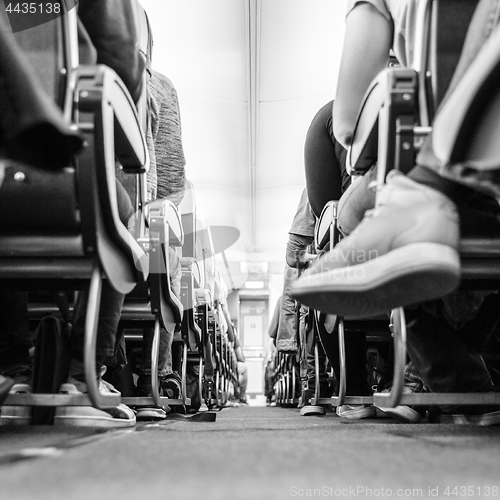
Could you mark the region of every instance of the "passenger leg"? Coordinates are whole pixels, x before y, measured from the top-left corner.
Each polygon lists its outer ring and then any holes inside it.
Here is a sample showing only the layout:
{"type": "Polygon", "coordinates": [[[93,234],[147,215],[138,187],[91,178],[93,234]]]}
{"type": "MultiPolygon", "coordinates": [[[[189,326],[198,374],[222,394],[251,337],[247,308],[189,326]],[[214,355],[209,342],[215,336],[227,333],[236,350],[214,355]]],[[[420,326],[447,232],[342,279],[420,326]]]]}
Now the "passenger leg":
{"type": "MultiPolygon", "coordinates": [[[[407,330],[408,338],[408,352],[427,388],[432,392],[487,392],[496,390],[491,374],[482,354],[488,354],[488,340],[494,338],[500,317],[500,299],[498,294],[488,295],[470,319],[462,326],[452,326],[442,317],[442,306],[433,307],[433,314],[425,310],[430,304],[425,305],[417,311],[409,311],[407,318],[409,325],[407,330]]],[[[480,406],[443,405],[430,409],[429,422],[469,423],[479,425],[491,425],[500,423],[500,406],[480,406]]]]}
{"type": "MultiPolygon", "coordinates": [[[[295,286],[295,296],[307,304],[329,313],[335,300],[335,313],[360,315],[375,314],[398,306],[416,303],[445,295],[458,286],[460,274],[460,262],[458,256],[459,219],[455,200],[460,207],[464,205],[462,194],[466,193],[468,203],[472,190],[459,185],[466,182],[452,166],[442,167],[433,152],[432,136],[425,143],[418,158],[419,167],[406,178],[391,172],[380,194],[380,206],[366,217],[356,230],[330,253],[317,261],[295,286]]],[[[482,0],[477,8],[470,26],[462,55],[450,89],[454,89],[497,24],[500,16],[500,0],[482,0]]],[[[469,175],[466,184],[473,185],[475,175],[469,175]]]]}
{"type": "Polygon", "coordinates": [[[318,217],[328,201],[339,199],[350,183],[350,177],[345,168],[346,151],[335,139],[333,135],[332,113],[333,109],[333,100],[321,108],[313,119],[306,136],[304,152],[304,160],[308,199],[314,214],[318,217]]]}
{"type": "Polygon", "coordinates": [[[279,317],[277,334],[276,339],[276,347],[279,352],[296,353],[298,348],[297,315],[297,305],[295,300],[291,298],[289,292],[293,283],[297,278],[298,274],[297,270],[287,265],[285,269],[283,292],[281,300],[281,308],[279,317]]]}
{"type": "Polygon", "coordinates": [[[31,383],[32,367],[32,362],[29,351],[33,344],[30,336],[28,319],[27,298],[25,292],[0,292],[0,312],[2,321],[0,332],[0,373],[5,376],[12,378],[18,383],[31,383]]]}
{"type": "MultiPolygon", "coordinates": [[[[100,390],[104,392],[115,392],[114,387],[101,379],[105,370],[106,362],[114,358],[121,340],[117,337],[118,325],[125,296],[113,288],[107,279],[103,280],[97,329],[96,350],[96,368],[99,379],[100,390]]],[[[107,410],[101,410],[91,407],[57,407],[54,423],[75,426],[85,425],[96,426],[112,426],[123,427],[135,425],[135,413],[125,405],[121,404],[117,407],[107,410]]],[[[79,293],[75,306],[73,323],[71,335],[71,350],[72,358],[70,366],[70,376],[67,383],[61,386],[61,393],[87,393],[87,388],[84,378],[83,359],[86,309],[88,301],[88,292],[84,291],[79,293]]],[[[129,219],[133,214],[133,208],[128,195],[122,185],[117,180],[116,185],[119,217],[122,223],[126,226],[129,219]]]]}
{"type": "Polygon", "coordinates": [[[454,204],[445,196],[437,191],[418,184],[394,170],[388,177],[387,184],[379,195],[379,205],[348,237],[344,239],[332,250],[317,260],[312,265],[294,285],[292,295],[302,302],[324,312],[346,316],[364,317],[385,312],[393,308],[443,296],[459,285],[460,267],[457,249],[459,241],[458,215],[454,204]]]}
{"type": "MultiPolygon", "coordinates": [[[[0,312],[2,319],[0,334],[0,402],[10,393],[24,393],[32,391],[32,362],[29,351],[33,344],[30,337],[26,294],[22,292],[0,292],[0,312]]],[[[0,424],[28,424],[31,419],[31,407],[3,406],[0,412],[0,424]]]]}
{"type": "Polygon", "coordinates": [[[239,402],[243,404],[248,404],[246,393],[248,382],[248,372],[246,364],[240,361],[237,362],[238,368],[239,390],[239,402]]]}

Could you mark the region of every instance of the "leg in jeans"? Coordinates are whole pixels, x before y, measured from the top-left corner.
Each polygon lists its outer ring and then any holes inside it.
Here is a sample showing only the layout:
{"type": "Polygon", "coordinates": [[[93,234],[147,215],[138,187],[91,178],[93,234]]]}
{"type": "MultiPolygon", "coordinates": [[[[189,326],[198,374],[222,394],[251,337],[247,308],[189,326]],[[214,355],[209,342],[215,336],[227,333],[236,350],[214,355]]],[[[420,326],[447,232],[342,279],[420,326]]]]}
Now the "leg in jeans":
{"type": "Polygon", "coordinates": [[[481,357],[477,352],[468,350],[459,333],[443,320],[420,309],[408,317],[409,327],[407,331],[409,356],[421,377],[431,392],[471,392],[492,390],[493,386],[491,378],[481,357]]]}
{"type": "MultiPolygon", "coordinates": [[[[496,293],[487,296],[479,301],[475,296],[468,293],[470,301],[476,302],[479,306],[470,309],[469,317],[460,323],[453,320],[458,314],[449,315],[448,299],[425,304],[413,319],[410,311],[408,335],[410,356],[429,389],[434,392],[463,391],[468,392],[493,390],[495,367],[494,362],[486,363],[484,357],[494,360],[496,334],[500,320],[500,296],[496,293]],[[493,368],[490,373],[490,363],[493,368]]],[[[462,313],[468,308],[464,303],[466,297],[462,297],[459,302],[462,313]]]]}
{"type": "Polygon", "coordinates": [[[246,393],[248,382],[248,371],[245,363],[239,361],[237,362],[238,370],[239,393],[240,401],[246,402],[246,393]]]}
{"type": "Polygon", "coordinates": [[[298,347],[297,342],[298,335],[297,328],[297,322],[296,301],[290,297],[289,292],[290,288],[298,275],[298,271],[295,269],[286,265],[284,281],[283,296],[282,294],[281,304],[276,341],[276,347],[279,352],[286,352],[293,353],[297,352],[298,347]]]}
{"type": "Polygon", "coordinates": [[[2,320],[0,328],[0,373],[13,378],[19,382],[26,382],[30,379],[32,364],[29,353],[32,343],[29,330],[27,303],[26,293],[22,292],[6,292],[2,291],[0,294],[0,308],[2,320]]]}
{"type": "MultiPolygon", "coordinates": [[[[366,352],[367,350],[365,332],[357,331],[348,331],[345,336],[346,374],[346,395],[351,396],[364,396],[372,394],[372,390],[368,382],[368,376],[366,352]]],[[[338,327],[332,333],[328,333],[320,321],[320,336],[322,344],[333,368],[337,381],[340,380],[339,350],[338,343],[338,327]]]]}

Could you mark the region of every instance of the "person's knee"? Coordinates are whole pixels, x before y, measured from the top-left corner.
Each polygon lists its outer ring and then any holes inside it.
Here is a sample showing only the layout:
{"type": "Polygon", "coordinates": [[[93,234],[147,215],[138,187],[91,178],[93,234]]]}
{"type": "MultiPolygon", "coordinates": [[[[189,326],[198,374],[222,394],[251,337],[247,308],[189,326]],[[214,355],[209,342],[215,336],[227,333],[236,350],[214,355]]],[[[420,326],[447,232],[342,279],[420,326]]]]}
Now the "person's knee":
{"type": "Polygon", "coordinates": [[[373,208],[375,204],[375,192],[370,189],[371,182],[376,179],[377,173],[376,164],[363,176],[353,182],[339,200],[338,213],[338,224],[339,228],[344,235],[349,235],[357,226],[363,218],[366,211],[373,208]]]}
{"type": "Polygon", "coordinates": [[[238,372],[242,377],[243,375],[247,376],[248,372],[247,367],[244,363],[238,362],[238,372]]]}

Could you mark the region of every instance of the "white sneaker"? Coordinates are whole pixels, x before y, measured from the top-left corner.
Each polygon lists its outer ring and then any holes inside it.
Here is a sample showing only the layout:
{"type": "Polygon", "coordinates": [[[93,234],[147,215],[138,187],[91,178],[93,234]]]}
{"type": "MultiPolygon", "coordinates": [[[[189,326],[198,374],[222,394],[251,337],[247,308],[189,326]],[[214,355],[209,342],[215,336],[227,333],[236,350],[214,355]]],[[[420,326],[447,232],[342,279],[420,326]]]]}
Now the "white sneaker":
{"type": "MultiPolygon", "coordinates": [[[[419,423],[422,417],[421,414],[411,407],[404,405],[399,405],[393,408],[385,407],[376,407],[381,411],[387,415],[403,423],[419,423]]],[[[406,381],[403,388],[403,393],[409,394],[422,392],[422,384],[418,382],[412,382],[406,381]]],[[[388,388],[381,391],[383,393],[388,393],[392,388],[388,388]]]]}
{"type": "MultiPolygon", "coordinates": [[[[32,411],[32,406],[7,405],[1,406],[0,415],[0,425],[28,425],[31,423],[32,411]]],[[[30,385],[24,383],[22,384],[15,384],[10,388],[9,394],[32,394],[32,389],[30,385]]]]}
{"type": "Polygon", "coordinates": [[[340,417],[350,419],[355,419],[376,418],[376,408],[372,405],[349,405],[345,404],[336,408],[336,414],[340,417]]]}
{"type": "Polygon", "coordinates": [[[301,303],[327,313],[344,316],[365,317],[391,310],[397,307],[409,305],[444,296],[454,290],[460,282],[459,233],[459,219],[457,209],[453,202],[440,192],[416,182],[395,171],[390,172],[387,183],[380,193],[380,205],[365,215],[364,219],[350,235],[339,242],[333,249],[316,260],[292,286],[291,295],[301,303]]]}
{"type": "MultiPolygon", "coordinates": [[[[116,407],[108,409],[98,409],[91,406],[65,406],[57,407],[54,419],[54,425],[77,426],[108,427],[133,427],[136,423],[136,419],[134,411],[124,404],[120,404],[116,407]]],[[[60,394],[81,394],[86,392],[86,384],[70,378],[70,382],[61,385],[60,394]]],[[[110,384],[100,379],[99,384],[99,390],[103,393],[118,393],[118,391],[110,384]]]]}

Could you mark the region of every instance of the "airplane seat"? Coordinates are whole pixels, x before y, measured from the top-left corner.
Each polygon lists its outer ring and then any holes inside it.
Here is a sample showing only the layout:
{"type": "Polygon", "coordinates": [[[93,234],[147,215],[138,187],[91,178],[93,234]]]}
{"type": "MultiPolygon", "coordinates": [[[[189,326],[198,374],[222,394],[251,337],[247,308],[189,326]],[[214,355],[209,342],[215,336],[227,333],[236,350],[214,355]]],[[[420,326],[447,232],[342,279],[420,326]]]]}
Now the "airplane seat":
{"type": "MultiPolygon", "coordinates": [[[[126,298],[123,306],[120,327],[125,330],[125,336],[128,340],[136,342],[142,340],[141,329],[154,327],[151,366],[151,377],[152,397],[131,397],[123,398],[125,403],[134,406],[180,406],[191,403],[186,399],[186,379],[187,339],[180,333],[183,315],[183,305],[172,289],[170,278],[171,274],[169,254],[184,244],[184,234],[181,217],[176,206],[169,199],[156,199],[148,202],[148,182],[156,182],[156,178],[148,177],[148,166],[136,178],[134,184],[128,183],[126,185],[135,205],[136,210],[133,225],[135,236],[149,257],[150,274],[146,283],[139,284],[126,298]],[[174,333],[174,343],[182,343],[182,361],[178,359],[181,369],[182,397],[175,400],[160,396],[158,381],[158,355],[160,347],[160,332],[162,328],[174,333]]],[[[137,105],[143,135],[147,136],[147,130],[150,125],[149,100],[149,84],[152,54],[152,35],[147,14],[138,2],[134,2],[134,19],[137,31],[138,46],[146,61],[146,69],[143,76],[143,91],[137,105]]]]}
{"type": "Polygon", "coordinates": [[[226,332],[223,339],[224,343],[225,377],[227,398],[231,399],[234,395],[239,385],[238,369],[238,365],[236,353],[237,339],[237,330],[231,320],[227,299],[229,294],[228,284],[219,271],[217,271],[217,279],[218,289],[215,291],[218,298],[220,309],[220,314],[223,319],[226,327],[222,329],[226,332]]]}
{"type": "Polygon", "coordinates": [[[1,188],[0,209],[5,214],[0,229],[0,281],[3,290],[77,290],[89,286],[84,358],[89,395],[31,394],[9,395],[7,403],[11,405],[44,406],[91,405],[98,407],[113,407],[120,403],[120,394],[103,395],[98,390],[95,360],[96,322],[99,311],[99,299],[103,279],[107,279],[117,291],[128,294],[148,273],[148,263],[141,248],[123,225],[118,217],[114,159],[116,155],[132,174],[141,171],[147,163],[147,153],[134,104],[124,84],[114,71],[101,65],[83,67],[79,65],[76,8],[36,29],[38,41],[34,46],[30,30],[11,34],[3,11],[4,34],[8,42],[11,57],[18,62],[25,74],[24,89],[34,87],[42,97],[38,100],[52,116],[81,137],[86,145],[61,166],[66,150],[54,151],[54,163],[41,168],[35,163],[13,161],[8,155],[1,160],[7,167],[1,188]],[[54,101],[61,107],[59,111],[54,105],[54,101]]]}
{"type": "Polygon", "coordinates": [[[198,215],[195,220],[196,242],[196,260],[200,267],[203,274],[201,282],[203,284],[197,292],[199,299],[207,302],[211,309],[213,308],[215,299],[215,262],[214,249],[211,235],[210,228],[198,215]]]}
{"type": "MultiPolygon", "coordinates": [[[[189,269],[193,276],[196,289],[203,289],[205,276],[203,259],[199,260],[196,258],[197,254],[197,249],[200,244],[198,240],[201,236],[197,232],[197,226],[196,195],[193,183],[186,178],[185,185],[185,193],[179,207],[184,234],[184,243],[182,247],[182,256],[181,260],[183,268],[189,269]]],[[[188,309],[193,306],[192,303],[188,309]]]]}
{"type": "Polygon", "coordinates": [[[219,271],[215,269],[214,290],[216,299],[215,302],[214,314],[216,321],[216,330],[215,347],[217,355],[217,367],[220,379],[219,383],[220,389],[221,405],[228,403],[231,391],[231,385],[235,383],[235,376],[231,365],[234,354],[234,350],[229,335],[229,326],[228,322],[229,318],[226,299],[228,289],[219,271]]]}
{"type": "MultiPolygon", "coordinates": [[[[181,299],[184,309],[182,328],[183,336],[187,337],[189,349],[188,356],[188,365],[196,365],[193,369],[198,376],[197,384],[198,390],[198,401],[204,401],[204,387],[206,359],[212,355],[207,352],[207,340],[209,336],[209,312],[208,307],[209,297],[205,297],[203,292],[205,285],[205,262],[198,254],[198,249],[202,246],[199,240],[203,235],[198,233],[197,224],[197,216],[196,193],[193,183],[187,178],[185,184],[185,193],[179,207],[184,233],[184,243],[181,250],[182,279],[181,286],[181,299]]],[[[210,358],[206,362],[210,366],[210,358]]]]}

